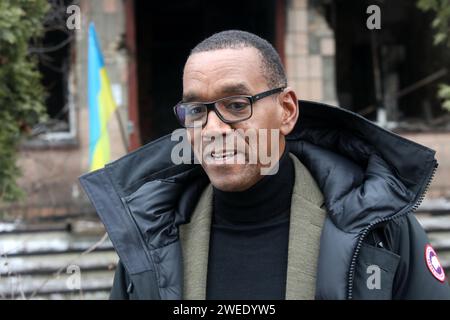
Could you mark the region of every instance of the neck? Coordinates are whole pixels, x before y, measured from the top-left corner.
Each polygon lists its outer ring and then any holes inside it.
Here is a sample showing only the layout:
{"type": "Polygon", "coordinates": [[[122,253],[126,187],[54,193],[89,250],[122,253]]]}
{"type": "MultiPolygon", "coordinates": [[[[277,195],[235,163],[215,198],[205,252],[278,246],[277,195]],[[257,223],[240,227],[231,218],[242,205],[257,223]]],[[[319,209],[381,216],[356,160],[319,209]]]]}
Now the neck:
{"type": "Polygon", "coordinates": [[[233,224],[259,222],[270,220],[280,216],[281,213],[289,211],[294,181],[294,167],[286,149],[279,159],[279,169],[276,174],[265,176],[254,185],[248,189],[240,192],[226,192],[214,188],[214,219],[219,223],[229,223],[233,224]]]}

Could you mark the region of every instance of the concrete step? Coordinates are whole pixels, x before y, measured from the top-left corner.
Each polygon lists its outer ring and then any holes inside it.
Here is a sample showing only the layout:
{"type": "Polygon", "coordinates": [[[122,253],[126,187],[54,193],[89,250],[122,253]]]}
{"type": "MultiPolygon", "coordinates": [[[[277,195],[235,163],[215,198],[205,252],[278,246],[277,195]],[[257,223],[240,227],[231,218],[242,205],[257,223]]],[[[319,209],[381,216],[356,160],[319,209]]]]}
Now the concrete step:
{"type": "Polygon", "coordinates": [[[430,213],[436,215],[449,215],[450,213],[450,199],[443,198],[440,198],[436,199],[424,199],[419,208],[415,211],[419,213],[423,212],[430,213]]]}
{"type": "Polygon", "coordinates": [[[16,234],[21,233],[45,232],[48,231],[69,231],[70,227],[70,224],[65,222],[43,223],[36,224],[30,225],[23,225],[19,223],[9,222],[0,222],[0,235],[14,233],[16,234]]]}
{"type": "MultiPolygon", "coordinates": [[[[110,290],[106,290],[104,291],[82,292],[76,291],[78,292],[61,293],[39,294],[34,296],[31,300],[109,300],[110,290]]],[[[22,299],[19,296],[18,299],[22,299]]]]}
{"type": "Polygon", "coordinates": [[[434,199],[429,198],[425,198],[422,202],[418,209],[419,210],[425,210],[423,211],[432,210],[430,211],[436,210],[440,211],[445,210],[450,211],[450,199],[444,198],[432,198],[434,199]]]}
{"type": "Polygon", "coordinates": [[[63,295],[80,294],[80,288],[83,293],[89,292],[92,293],[109,291],[112,286],[114,271],[91,271],[89,272],[80,272],[79,277],[80,281],[74,280],[75,274],[63,272],[58,275],[43,276],[23,275],[4,277],[0,278],[0,298],[7,299],[13,299],[17,298],[28,299],[32,299],[38,296],[57,294],[63,295]],[[75,287],[78,282],[81,288],[75,287]]]}
{"type": "Polygon", "coordinates": [[[430,214],[416,214],[416,216],[419,222],[422,226],[427,232],[441,232],[450,231],[450,212],[449,215],[440,215],[438,216],[430,214]]]}
{"type": "MultiPolygon", "coordinates": [[[[82,252],[88,249],[101,238],[101,235],[79,235],[63,231],[52,231],[50,232],[39,232],[14,234],[10,233],[2,234],[0,236],[0,256],[5,256],[10,257],[14,256],[37,255],[43,255],[63,253],[82,252]]],[[[97,250],[113,250],[113,246],[109,239],[100,244],[97,250]]]]}
{"type": "Polygon", "coordinates": [[[118,255],[113,251],[95,251],[88,254],[70,253],[53,254],[29,256],[0,257],[0,277],[4,277],[10,275],[30,275],[34,274],[38,275],[45,274],[51,274],[56,272],[61,269],[65,269],[70,265],[77,265],[82,271],[87,270],[114,270],[115,267],[118,261],[118,255]]]}
{"type": "Polygon", "coordinates": [[[446,232],[448,233],[428,233],[428,237],[430,241],[430,242],[434,249],[440,252],[446,251],[450,251],[450,232],[446,232]]]}
{"type": "Polygon", "coordinates": [[[0,223],[0,298],[7,299],[107,299],[113,282],[114,272],[118,259],[111,242],[105,235],[105,230],[99,221],[79,220],[63,220],[52,223],[48,221],[25,225],[17,223],[0,223]],[[79,279],[81,288],[73,287],[74,279],[79,279]]]}
{"type": "Polygon", "coordinates": [[[42,222],[30,224],[23,224],[19,222],[0,222],[0,235],[11,234],[31,233],[54,232],[58,231],[65,232],[70,232],[76,234],[83,235],[89,235],[104,234],[106,231],[103,225],[100,221],[96,220],[73,220],[69,219],[64,221],[50,222],[42,222]]]}

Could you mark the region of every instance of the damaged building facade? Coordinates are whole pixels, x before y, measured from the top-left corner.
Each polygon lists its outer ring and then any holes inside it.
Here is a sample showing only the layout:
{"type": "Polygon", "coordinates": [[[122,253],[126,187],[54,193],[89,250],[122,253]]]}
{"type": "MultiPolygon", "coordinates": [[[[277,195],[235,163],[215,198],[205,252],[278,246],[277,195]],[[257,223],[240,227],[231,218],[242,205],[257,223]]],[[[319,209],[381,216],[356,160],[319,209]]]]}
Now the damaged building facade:
{"type": "Polygon", "coordinates": [[[295,89],[300,99],[318,101],[347,108],[383,125],[399,134],[435,149],[440,166],[428,195],[431,198],[450,197],[450,119],[436,96],[438,82],[450,82],[445,66],[449,66],[449,60],[443,49],[432,45],[431,17],[418,10],[413,1],[276,0],[221,1],[183,0],[160,2],[137,0],[64,1],[65,7],[74,4],[80,8],[81,28],[68,32],[47,31],[44,41],[51,49],[39,60],[44,83],[48,91],[47,108],[51,122],[34,129],[34,135],[21,146],[19,163],[23,173],[20,184],[27,194],[23,200],[8,207],[9,214],[23,218],[76,215],[82,213],[92,213],[92,209],[78,184],[78,176],[88,171],[87,49],[89,23],[94,22],[98,33],[114,97],[118,106],[118,114],[111,119],[109,126],[112,161],[146,143],[172,131],[178,127],[171,108],[180,98],[182,91],[182,68],[190,49],[197,43],[212,33],[227,29],[240,29],[253,32],[269,40],[279,52],[286,67],[289,85],[295,89]],[[377,4],[381,10],[381,29],[371,30],[367,28],[367,6],[377,4]]]}

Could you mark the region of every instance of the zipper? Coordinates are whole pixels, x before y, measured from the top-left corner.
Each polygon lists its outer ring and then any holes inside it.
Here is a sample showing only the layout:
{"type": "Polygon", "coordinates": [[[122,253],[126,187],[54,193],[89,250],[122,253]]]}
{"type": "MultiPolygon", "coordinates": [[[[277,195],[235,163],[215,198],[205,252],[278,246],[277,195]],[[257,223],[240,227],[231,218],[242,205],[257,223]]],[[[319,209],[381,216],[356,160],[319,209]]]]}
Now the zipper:
{"type": "Polygon", "coordinates": [[[419,207],[423,200],[427,192],[436,172],[438,165],[437,161],[434,159],[433,169],[428,177],[427,182],[422,190],[419,197],[412,206],[407,207],[404,211],[395,215],[388,217],[379,219],[371,223],[362,231],[360,235],[355,249],[352,258],[349,270],[348,279],[347,295],[347,299],[351,300],[353,297],[353,283],[357,258],[359,254],[363,241],[368,234],[373,228],[379,224],[384,223],[391,220],[395,218],[401,217],[414,212],[419,207]]]}

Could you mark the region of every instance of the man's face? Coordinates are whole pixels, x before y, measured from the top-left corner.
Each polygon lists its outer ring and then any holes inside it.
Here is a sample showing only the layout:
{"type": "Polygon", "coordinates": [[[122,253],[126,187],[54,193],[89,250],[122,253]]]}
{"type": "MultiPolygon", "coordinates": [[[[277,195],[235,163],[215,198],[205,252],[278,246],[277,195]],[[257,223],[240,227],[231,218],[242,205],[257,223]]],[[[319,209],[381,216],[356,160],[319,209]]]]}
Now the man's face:
{"type": "MultiPolygon", "coordinates": [[[[258,133],[262,129],[279,129],[282,124],[283,110],[279,102],[278,94],[258,100],[253,105],[253,114],[249,119],[235,124],[227,124],[220,120],[213,110],[208,113],[207,123],[203,128],[193,129],[188,129],[188,134],[196,156],[202,165],[214,187],[224,191],[242,191],[249,188],[262,178],[261,171],[262,165],[260,159],[261,154],[270,155],[271,148],[275,148],[280,155],[284,149],[284,138],[281,134],[276,140],[271,142],[269,130],[266,139],[257,139],[255,144],[235,132],[243,132],[252,131],[258,133]],[[231,135],[235,139],[242,139],[238,142],[245,146],[245,152],[240,152],[235,148],[230,149],[229,145],[222,145],[211,148],[211,137],[217,137],[222,136],[224,141],[231,135]],[[247,161],[253,156],[257,157],[257,161],[247,161]],[[247,160],[243,164],[238,158],[247,160]]],[[[243,48],[239,49],[223,49],[206,52],[196,53],[190,56],[185,66],[183,81],[183,102],[209,102],[226,97],[238,95],[253,95],[275,88],[269,88],[262,72],[259,52],[254,48],[243,48]]]]}

